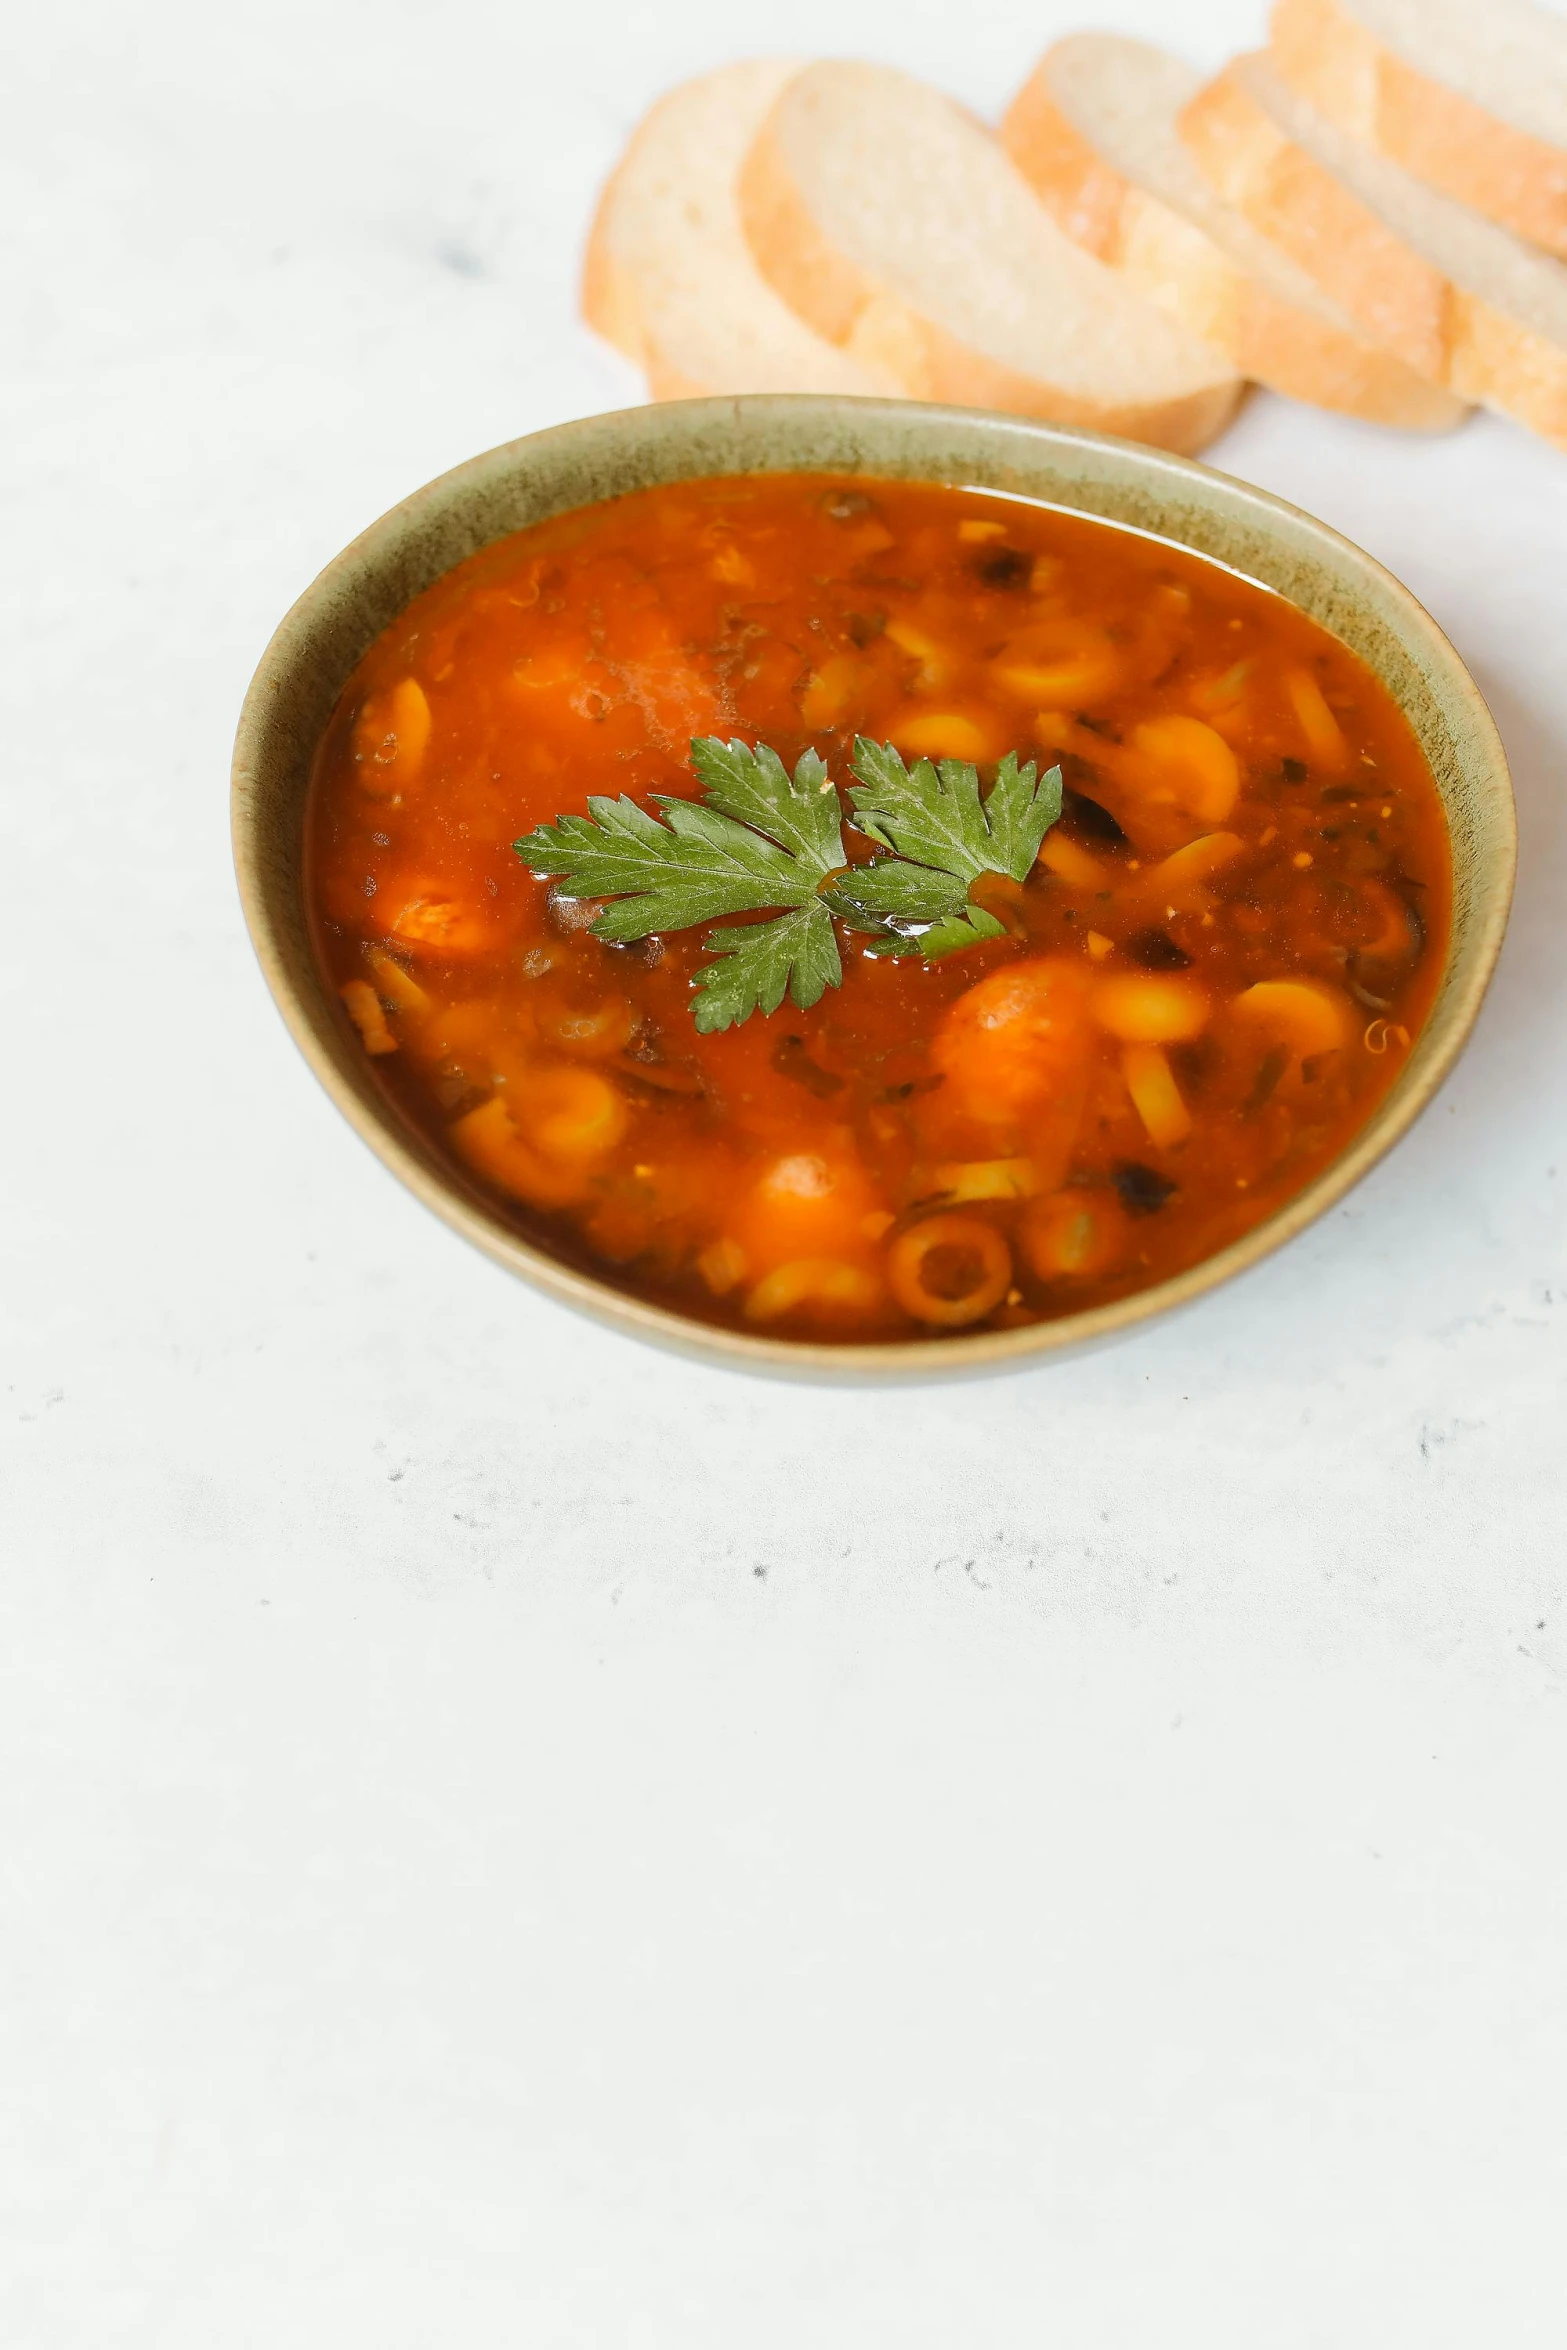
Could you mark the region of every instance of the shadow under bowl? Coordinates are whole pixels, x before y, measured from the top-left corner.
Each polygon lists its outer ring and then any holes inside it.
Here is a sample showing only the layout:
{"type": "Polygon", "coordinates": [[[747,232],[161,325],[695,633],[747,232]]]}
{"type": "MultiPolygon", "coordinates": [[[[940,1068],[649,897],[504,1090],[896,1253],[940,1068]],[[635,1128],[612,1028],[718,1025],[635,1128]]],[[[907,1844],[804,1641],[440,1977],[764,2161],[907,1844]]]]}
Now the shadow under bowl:
{"type": "Polygon", "coordinates": [[[417,491],[374,524],[326,568],[281,621],[244,701],[232,767],[232,826],[239,890],[257,957],[287,1025],[322,1085],[370,1148],[428,1208],[499,1263],[546,1292],[626,1332],[720,1364],[814,1378],[955,1374],[1084,1347],[1192,1300],[1261,1259],[1333,1206],[1400,1138],[1445,1079],[1475,1020],[1505,932],[1516,858],[1515,810],[1503,748],[1483,699],[1455,651],[1424,609],[1384,568],[1333,530],[1280,500],[1198,464],[1157,450],[992,413],[893,401],[794,395],[684,401],[589,418],[532,435],[473,459],[417,491]],[[1144,530],[1215,560],[1287,597],[1364,658],[1405,710],[1445,803],[1453,864],[1453,922],[1435,1003],[1398,1079],[1348,1147],[1314,1180],[1241,1239],[1176,1276],[1103,1306],[1012,1330],[938,1339],[850,1344],[799,1342],[716,1327],[630,1295],[531,1244],[414,1130],[382,1090],[311,945],[303,882],[306,799],[316,747],[346,682],[368,646],[418,594],[485,544],[562,512],[662,483],[720,476],[799,471],[851,473],[991,489],[1144,530]]]}

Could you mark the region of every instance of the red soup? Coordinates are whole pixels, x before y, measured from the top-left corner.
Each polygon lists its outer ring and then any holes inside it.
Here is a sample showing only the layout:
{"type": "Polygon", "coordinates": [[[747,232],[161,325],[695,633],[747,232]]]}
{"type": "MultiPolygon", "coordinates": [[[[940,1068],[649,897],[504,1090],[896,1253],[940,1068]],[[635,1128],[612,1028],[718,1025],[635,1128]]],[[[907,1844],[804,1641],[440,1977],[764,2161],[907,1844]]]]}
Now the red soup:
{"type": "Polygon", "coordinates": [[[911,1338],[1033,1323],[1125,1295],[1193,1265],[1272,1213],[1345,1147],[1393,1082],[1431,1005],[1449,918],[1449,851],[1440,797],[1401,711],[1357,656],[1284,600],[1171,544],[999,496],[910,483],[779,476],[678,484],[573,513],[485,548],[422,595],[364,655],[322,741],[308,814],[308,889],[319,952],[381,1080],[406,1116],[529,1240],[629,1291],[699,1319],[804,1339],[911,1338]]]}

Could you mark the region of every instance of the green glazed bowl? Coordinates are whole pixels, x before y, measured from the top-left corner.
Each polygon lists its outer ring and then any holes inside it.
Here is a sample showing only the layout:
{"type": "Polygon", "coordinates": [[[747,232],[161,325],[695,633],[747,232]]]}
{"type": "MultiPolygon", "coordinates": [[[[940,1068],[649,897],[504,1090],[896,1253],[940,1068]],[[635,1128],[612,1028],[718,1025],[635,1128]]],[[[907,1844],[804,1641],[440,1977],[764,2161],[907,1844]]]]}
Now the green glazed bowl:
{"type": "Polygon", "coordinates": [[[817,1378],[956,1373],[1081,1348],[1194,1299],[1267,1255],[1335,1204],[1402,1136],[1445,1079],[1474,1022],[1505,933],[1517,852],[1514,808],[1504,751],[1483,700],[1456,653],[1424,609],[1384,568],[1332,530],[1281,501],[1199,464],[1145,447],[993,413],[893,401],[799,395],[672,402],[568,423],[485,453],[424,487],[375,523],[319,575],[276,629],[245,699],[232,764],[232,828],[240,893],[254,948],[281,1012],[311,1068],[363,1140],[424,1204],[512,1273],[624,1331],[718,1363],[817,1378]],[[305,801],[315,748],[344,685],[368,645],[416,595],[486,543],[563,511],[672,480],[779,471],[848,472],[990,488],[1131,526],[1215,559],[1288,597],[1365,659],[1403,706],[1433,771],[1446,808],[1453,861],[1453,921],[1434,1009],[1391,1090],[1349,1146],[1316,1179],[1240,1240],[1179,1275],[1109,1304],[1022,1328],[935,1340],[824,1345],[717,1328],[628,1295],[525,1240],[410,1127],[383,1093],[310,944],[302,879],[305,801]]]}

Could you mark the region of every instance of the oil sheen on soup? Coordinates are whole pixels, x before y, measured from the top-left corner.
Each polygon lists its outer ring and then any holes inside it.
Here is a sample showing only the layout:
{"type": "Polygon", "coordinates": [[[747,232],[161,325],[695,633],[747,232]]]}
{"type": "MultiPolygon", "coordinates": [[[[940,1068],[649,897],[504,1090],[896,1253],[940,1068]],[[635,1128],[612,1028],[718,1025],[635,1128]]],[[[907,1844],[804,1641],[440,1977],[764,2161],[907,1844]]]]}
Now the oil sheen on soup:
{"type": "Polygon", "coordinates": [[[1404,715],[1359,658],[1283,599],[1179,548],[1089,519],[981,492],[879,480],[775,476],[668,485],[561,517],[487,547],[424,593],[364,655],[323,738],[308,811],[307,876],[317,948],[378,1076],[405,1116],[518,1231],[557,1257],[683,1315],[795,1340],[879,1341],[1005,1329],[1112,1301],[1194,1265],[1271,1214],[1344,1148],[1397,1076],[1433,999],[1449,914],[1449,851],[1440,800],[1404,715]],[[528,869],[511,844],[602,795],[695,797],[693,737],[769,744],[790,767],[811,747],[843,788],[857,737],[977,765],[983,790],[1009,750],[1064,771],[1064,807],[1026,878],[976,890],[1001,932],[940,960],[886,957],[841,929],[842,986],[705,1035],[692,1017],[711,924],[617,946],[592,935],[601,906],[528,869]]]}

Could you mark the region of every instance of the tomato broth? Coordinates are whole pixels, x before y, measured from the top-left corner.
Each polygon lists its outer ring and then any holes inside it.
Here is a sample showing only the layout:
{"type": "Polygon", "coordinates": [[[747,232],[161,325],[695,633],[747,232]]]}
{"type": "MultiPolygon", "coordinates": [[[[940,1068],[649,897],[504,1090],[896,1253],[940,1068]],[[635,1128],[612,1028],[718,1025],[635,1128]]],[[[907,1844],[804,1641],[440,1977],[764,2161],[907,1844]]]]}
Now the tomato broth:
{"type": "Polygon", "coordinates": [[[1108,1302],[1194,1265],[1269,1216],[1343,1150],[1394,1081],[1431,1006],[1449,921],[1450,859],[1441,801],[1406,719],[1361,660],[1286,600],[1179,547],[1080,516],[984,493],[908,482],[789,475],[679,483],[577,511],[493,544],[437,582],[374,642],[345,690],[320,748],[308,811],[307,886],[318,951],[379,1077],[410,1122],[530,1241],[628,1291],[698,1319],[804,1340],[898,1339],[1018,1326],[1108,1302]],[[888,958],[841,926],[842,986],[703,1035],[692,1016],[711,923],[619,946],[592,935],[601,906],[530,870],[511,844],[599,795],[697,797],[689,744],[709,735],[771,745],[790,768],[810,748],[844,788],[856,737],[978,765],[984,786],[1008,751],[1063,769],[1064,806],[1023,883],[986,874],[972,891],[1002,933],[938,960],[888,958]]]}

